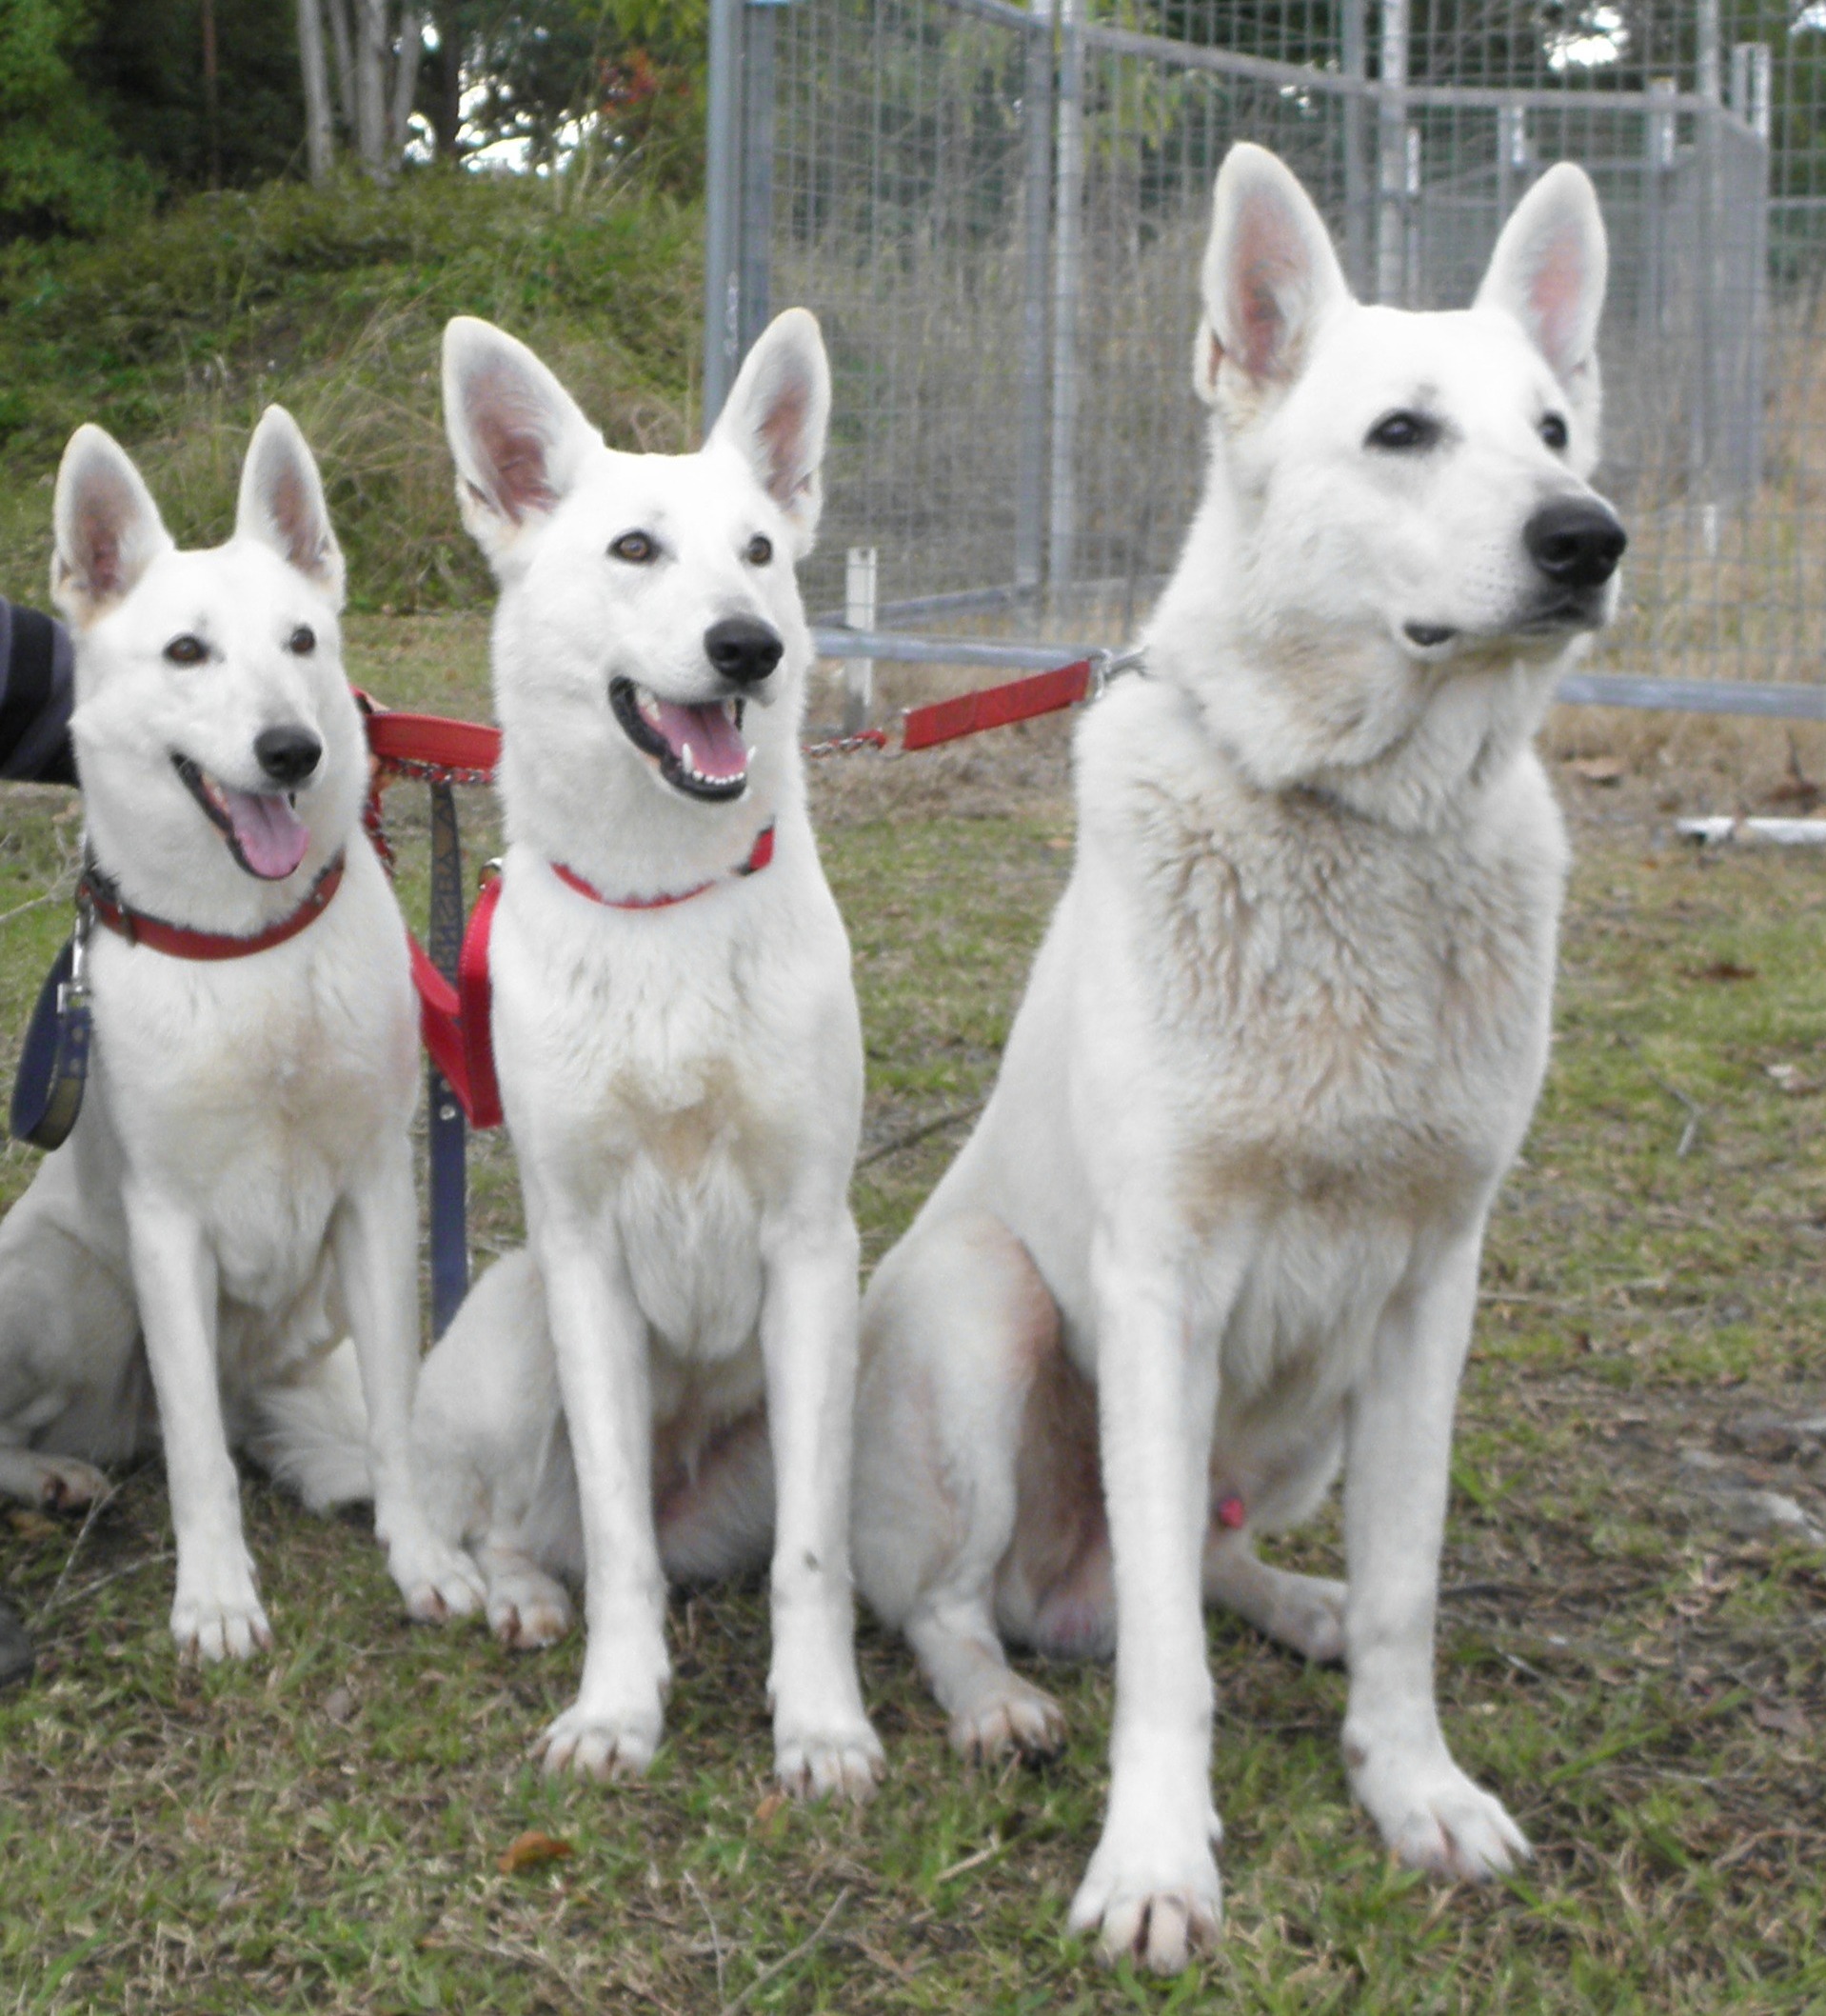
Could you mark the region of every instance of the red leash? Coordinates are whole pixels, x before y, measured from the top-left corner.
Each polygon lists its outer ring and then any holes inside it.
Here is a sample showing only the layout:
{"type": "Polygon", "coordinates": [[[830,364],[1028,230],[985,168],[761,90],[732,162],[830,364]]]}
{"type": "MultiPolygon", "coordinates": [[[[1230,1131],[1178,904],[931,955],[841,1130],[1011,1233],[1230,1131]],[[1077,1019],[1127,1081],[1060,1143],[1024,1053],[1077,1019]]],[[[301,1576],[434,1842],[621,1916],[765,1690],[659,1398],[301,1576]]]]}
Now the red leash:
{"type": "Polygon", "coordinates": [[[1063,709],[1083,700],[1092,688],[1092,660],[1084,659],[1053,669],[908,710],[903,717],[903,749],[911,752],[983,731],[1063,709]]]}

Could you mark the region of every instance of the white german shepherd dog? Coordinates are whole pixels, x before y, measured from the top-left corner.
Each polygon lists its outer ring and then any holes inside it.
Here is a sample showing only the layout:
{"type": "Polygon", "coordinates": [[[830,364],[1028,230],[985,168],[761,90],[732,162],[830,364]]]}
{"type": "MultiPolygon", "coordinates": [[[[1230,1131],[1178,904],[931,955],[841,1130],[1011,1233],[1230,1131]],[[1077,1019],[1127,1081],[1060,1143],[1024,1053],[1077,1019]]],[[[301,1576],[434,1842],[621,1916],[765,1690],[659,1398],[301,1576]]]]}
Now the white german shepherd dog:
{"type": "Polygon", "coordinates": [[[501,582],[492,651],[507,847],[491,947],[494,1047],[506,1120],[520,1164],[530,1243],[480,1280],[425,1368],[415,1431],[446,1537],[474,1542],[487,1583],[489,1622],[509,1645],[548,1643],[571,1622],[563,1576],[584,1580],[587,1642],[579,1698],[544,1735],[546,1767],[611,1776],[645,1772],[662,1735],[665,1586],[772,1559],[772,1695],[778,1774],[795,1793],[866,1796],[882,1766],[856,1679],[847,1530],[859,1252],[846,1192],[860,1130],[863,1063],[846,936],[816,855],[798,742],[811,646],[793,570],[815,532],[829,395],[824,349],[813,317],[791,310],[763,333],[702,451],[678,457],[613,452],[531,351],[484,322],[454,320],[445,336],[444,394],[463,512],[501,582]]]}
{"type": "Polygon", "coordinates": [[[93,1465],[124,1459],[162,1436],[178,1558],[171,1627],[180,1648],[213,1661],[272,1643],[243,1533],[231,1446],[248,1446],[313,1502],[327,1502],[356,1468],[409,1612],[424,1619],[477,1607],[483,1592],[472,1563],[434,1534],[419,1506],[408,1455],[417,1357],[416,1215],[408,1130],[418,1085],[416,1016],[400,910],[359,821],[368,773],[364,732],[342,669],[338,623],[345,575],[312,456],[288,414],[269,408],[248,446],[233,537],[213,550],[178,551],[134,464],[103,429],[85,425],[69,442],[57,478],[52,593],[75,631],[77,701],[72,723],[90,860],[104,912],[89,949],[95,1043],[78,1123],[0,1228],[0,1490],[31,1501],[80,1505],[105,1487],[93,1465]],[[285,1421],[344,1413],[356,1370],[335,1347],[350,1335],[372,1429],[353,1467],[343,1451],[322,1471],[317,1436],[295,1440],[285,1421]],[[192,948],[162,948],[165,927],[192,948]],[[295,933],[248,950],[290,922],[295,933]]]}
{"type": "Polygon", "coordinates": [[[854,1526],[864,1596],[908,1637],[966,1752],[1053,1745],[1057,1706],[1008,1669],[1002,1637],[1062,1655],[1115,1647],[1116,1695],[1106,1826],[1070,1913],[1074,1926],[1166,1971],[1214,1934],[1220,1911],[1202,1594],[1310,1657],[1349,1662],[1344,1753],[1352,1785],[1401,1861],[1459,1877],[1485,1877],[1529,1852],[1515,1822],[1453,1762],[1436,1711],[1431,1666],[1452,1419],[1492,1195],[1522,1138],[1543,1072],[1566,841],[1532,740],[1570,650],[1608,619],[1624,531],[1587,481],[1598,455],[1597,333],[1607,252],[1592,186],[1574,166],[1552,169],[1516,210],[1470,311],[1415,314],[1354,302],[1315,207],[1275,156],[1238,145],[1218,176],[1194,369],[1212,414],[1208,483],[1180,564],[1146,633],[1144,672],[1091,710],[1077,736],[1078,855],[979,1128],[874,1281],[864,1306],[854,1526]],[[1265,1566],[1252,1541],[1310,1512],[1342,1461],[1348,1574],[1343,1586],[1265,1566]]]}

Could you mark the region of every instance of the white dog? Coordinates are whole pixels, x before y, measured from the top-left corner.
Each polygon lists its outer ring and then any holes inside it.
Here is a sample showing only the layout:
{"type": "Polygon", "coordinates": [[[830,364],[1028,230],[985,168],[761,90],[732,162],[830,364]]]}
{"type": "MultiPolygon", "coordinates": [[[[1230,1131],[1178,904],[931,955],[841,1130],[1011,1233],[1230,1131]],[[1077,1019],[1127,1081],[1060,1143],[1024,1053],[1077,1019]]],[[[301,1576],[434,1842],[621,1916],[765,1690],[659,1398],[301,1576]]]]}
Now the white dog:
{"type": "Polygon", "coordinates": [[[425,1369],[415,1429],[444,1531],[477,1544],[493,1627],[511,1645],[548,1643],[571,1621],[561,1575],[585,1577],[587,1643],[580,1698],[545,1734],[546,1765],[605,1776],[644,1772],[661,1737],[665,1578],[709,1577],[772,1555],[772,1695],[778,1773],[792,1791],[866,1796],[882,1764],[855,1677],[847,1531],[859,1248],[845,1196],[860,1128],[863,1059],[845,934],[815,853],[797,741],[811,648],[793,572],[817,526],[829,378],[816,321],[795,310],[762,335],[701,453],[672,457],[611,452],[543,364],[488,324],[459,318],[446,332],[444,392],[463,512],[501,581],[493,650],[507,848],[492,941],[493,1038],[506,1115],[520,1163],[530,1243],[479,1282],[425,1369]]]}
{"type": "Polygon", "coordinates": [[[1420,315],[1354,303],[1313,204],[1273,155],[1239,145],[1218,176],[1195,377],[1213,412],[1206,494],[1146,639],[1145,671],[1088,714],[1077,738],[1078,855],[979,1128],[872,1284],[864,1307],[855,1523],[859,1584],[883,1617],[904,1630],[967,1752],[1053,1744],[1059,1710],[1007,1667],[1002,1636],[1060,1654],[1116,1649],[1109,1812],[1071,1922],[1166,1971],[1215,1932],[1220,1906],[1201,1593],[1313,1658],[1349,1660],[1344,1751],[1353,1786],[1404,1863],[1471,1878],[1504,1869],[1528,1848],[1504,1808],[1454,1764],[1435,1711],[1431,1667],[1452,1416],[1492,1194],[1521,1140],[1543,1071],[1565,840],[1532,739],[1570,649],[1609,616],[1623,529],[1585,481],[1598,457],[1596,338],[1607,253],[1591,185],[1570,165],[1545,174],[1509,221],[1472,310],[1420,315]],[[1270,1568],[1251,1542],[1312,1510],[1343,1459],[1347,1585],[1270,1568]]]}
{"type": "Polygon", "coordinates": [[[172,1627],[180,1648],[215,1660],[272,1642],[243,1536],[231,1444],[248,1445],[314,1502],[371,1487],[391,1569],[415,1617],[476,1607],[483,1593],[472,1564],[432,1534],[413,1489],[408,1431],[418,1356],[415,1208],[408,1130],[417,1087],[416,1023],[401,914],[359,821],[367,770],[364,732],[342,670],[338,627],[344,572],[312,457],[290,416],[273,407],[255,429],[243,472],[234,537],[210,551],[177,551],[133,463],[103,430],[87,425],[69,443],[56,484],[53,594],[76,632],[77,706],[72,720],[98,922],[89,950],[95,1038],[88,1093],[73,1133],[45,1163],[0,1231],[0,1489],[33,1502],[84,1503],[105,1484],[90,1464],[124,1459],[162,1433],[178,1557],[172,1627]],[[337,1454],[328,1472],[280,1420],[338,1412],[355,1371],[333,1348],[351,1333],[373,1431],[355,1464],[337,1454]]]}

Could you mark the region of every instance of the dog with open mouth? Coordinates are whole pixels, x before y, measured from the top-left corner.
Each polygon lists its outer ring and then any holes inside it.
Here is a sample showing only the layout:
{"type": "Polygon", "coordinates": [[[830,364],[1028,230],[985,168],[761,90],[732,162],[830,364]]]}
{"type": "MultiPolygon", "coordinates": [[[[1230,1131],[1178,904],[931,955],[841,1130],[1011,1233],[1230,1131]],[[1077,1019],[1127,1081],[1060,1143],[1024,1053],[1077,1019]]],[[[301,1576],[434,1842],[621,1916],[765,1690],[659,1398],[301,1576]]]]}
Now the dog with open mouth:
{"type": "Polygon", "coordinates": [[[473,1563],[433,1533],[419,1504],[408,1432],[418,1357],[416,1212],[408,1132],[418,1086],[417,1021],[402,920],[387,877],[360,824],[368,768],[361,718],[343,673],[338,621],[345,573],[311,452],[288,413],[269,408],[248,445],[232,538],[208,551],[177,549],[137,469],[109,434],[87,425],[69,443],[56,486],[53,592],[75,635],[77,701],[71,724],[87,827],[81,906],[94,1033],[87,1093],[73,1128],[0,1227],[0,1490],[31,1503],[82,1506],[106,1487],[97,1467],[163,1443],[178,1558],[171,1627],[181,1650],[210,1660],[245,1656],[272,1641],[243,1532],[232,1448],[248,1448],[315,1505],[372,1495],[378,1533],[410,1614],[429,1619],[478,1607],[483,1590],[473,1563]],[[352,1447],[327,1432],[329,1423],[369,1422],[352,1447]]]}
{"type": "Polygon", "coordinates": [[[568,1582],[584,1584],[587,1641],[578,1699],[544,1734],[546,1766],[605,1777],[644,1773],[662,1736],[665,1587],[771,1562],[774,1761],[783,1785],[797,1795],[867,1797],[883,1760],[863,1707],[853,1652],[846,1532],[859,1249],[846,1196],[862,1119],[863,1050],[845,932],[817,858],[798,743],[812,649],[793,570],[815,535],[829,394],[824,348],[812,316],[790,310],[763,332],[701,451],[674,456],[612,452],[539,359],[489,324],[460,318],[446,331],[444,390],[461,509],[501,583],[492,653],[507,846],[490,948],[494,1055],[525,1195],[528,1243],[481,1277],[425,1367],[415,1427],[433,1513],[447,1539],[472,1546],[487,1582],[487,1617],[507,1645],[543,1646],[570,1627],[568,1582]]]}
{"type": "Polygon", "coordinates": [[[1115,1652],[1107,1817],[1070,1914],[1107,1952],[1173,1972],[1217,1933],[1221,1894],[1209,1772],[1214,1715],[1201,1604],[1221,1605],[1305,1657],[1349,1664],[1343,1754],[1351,1786],[1399,1862],[1459,1880],[1495,1876],[1529,1852],[1510,1812],[1454,1760],[1434,1699],[1434,1628],[1455,1400],[1470,1340],[1487,1214],[1526,1129],[1545,1067],[1565,835],[1532,740],[1563,669],[1614,612],[1625,530],[1594,487],[1606,241],[1591,182],[1570,163],[1544,173],[1506,223],[1473,307],[1427,314],[1355,302],[1313,201],[1273,154],[1240,143],[1217,177],[1193,378],[1211,413],[1205,489],[1179,563],[1146,629],[1142,669],[1086,712],[1076,734],[1077,855],[980,1122],[909,1231],[875,1271],[864,1305],[854,1532],[859,1587],[884,1621],[905,1632],[966,1753],[1053,1749],[1063,1729],[1058,1705],[1007,1664],[1005,1639],[1063,1658],[1115,1652]],[[1259,1558],[1256,1542],[1310,1515],[1342,1467],[1346,1581],[1300,1574],[1259,1558]]]}

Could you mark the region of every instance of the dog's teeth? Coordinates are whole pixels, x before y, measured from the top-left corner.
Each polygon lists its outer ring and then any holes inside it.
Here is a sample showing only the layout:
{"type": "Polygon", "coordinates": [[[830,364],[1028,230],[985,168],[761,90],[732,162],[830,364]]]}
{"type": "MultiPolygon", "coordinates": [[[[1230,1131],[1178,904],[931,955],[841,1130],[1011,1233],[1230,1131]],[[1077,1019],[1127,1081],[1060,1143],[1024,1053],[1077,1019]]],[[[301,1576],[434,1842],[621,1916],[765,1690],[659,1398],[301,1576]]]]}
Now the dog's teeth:
{"type": "Polygon", "coordinates": [[[695,766],[691,745],[687,742],[683,743],[681,757],[682,766],[685,771],[695,777],[701,774],[695,766]]]}

